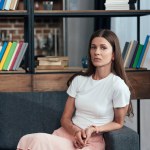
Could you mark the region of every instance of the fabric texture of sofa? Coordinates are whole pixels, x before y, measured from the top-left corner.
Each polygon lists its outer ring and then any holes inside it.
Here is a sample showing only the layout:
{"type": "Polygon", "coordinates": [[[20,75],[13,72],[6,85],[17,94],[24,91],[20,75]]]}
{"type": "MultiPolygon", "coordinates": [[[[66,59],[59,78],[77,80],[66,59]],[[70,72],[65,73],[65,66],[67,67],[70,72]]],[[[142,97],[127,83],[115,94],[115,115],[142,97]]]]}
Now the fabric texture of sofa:
{"type": "MultiPolygon", "coordinates": [[[[66,92],[62,91],[60,92],[56,91],[58,92],[47,92],[13,93],[0,93],[0,150],[15,150],[18,142],[21,137],[26,134],[40,132],[51,133],[56,129],[60,127],[60,121],[61,115],[63,111],[67,96],[66,92]]],[[[106,133],[104,135],[105,140],[106,144],[106,150],[139,150],[139,141],[138,134],[134,131],[129,128],[125,127],[122,128],[122,129],[106,133]]]]}

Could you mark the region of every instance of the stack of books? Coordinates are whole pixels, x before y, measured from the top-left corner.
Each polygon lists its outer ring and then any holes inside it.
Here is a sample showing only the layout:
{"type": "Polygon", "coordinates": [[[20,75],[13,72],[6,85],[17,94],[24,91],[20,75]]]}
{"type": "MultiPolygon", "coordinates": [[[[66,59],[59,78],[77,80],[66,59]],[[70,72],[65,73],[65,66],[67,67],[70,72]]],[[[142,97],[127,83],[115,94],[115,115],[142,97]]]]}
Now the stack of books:
{"type": "Polygon", "coordinates": [[[38,62],[38,67],[37,65],[36,69],[41,70],[54,70],[65,69],[63,68],[68,67],[69,58],[64,56],[48,56],[44,57],[39,57],[37,58],[38,62]]]}
{"type": "Polygon", "coordinates": [[[0,70],[8,70],[6,71],[18,70],[18,69],[20,65],[24,55],[27,49],[28,45],[28,43],[24,42],[20,41],[22,42],[9,42],[5,41],[1,47],[0,50],[0,70]]]}
{"type": "Polygon", "coordinates": [[[105,10],[132,10],[130,9],[135,10],[135,4],[137,0],[106,0],[105,5],[105,10]]]}
{"type": "Polygon", "coordinates": [[[149,38],[150,40],[150,35],[147,35],[145,39],[145,40],[144,44],[140,44],[138,41],[134,40],[135,41],[126,42],[123,50],[122,55],[124,62],[124,67],[129,68],[134,68],[138,69],[143,68],[148,68],[148,67],[150,64],[150,42],[149,38]]]}
{"type": "Polygon", "coordinates": [[[16,10],[16,9],[18,5],[19,0],[0,0],[0,10],[16,10]]]}

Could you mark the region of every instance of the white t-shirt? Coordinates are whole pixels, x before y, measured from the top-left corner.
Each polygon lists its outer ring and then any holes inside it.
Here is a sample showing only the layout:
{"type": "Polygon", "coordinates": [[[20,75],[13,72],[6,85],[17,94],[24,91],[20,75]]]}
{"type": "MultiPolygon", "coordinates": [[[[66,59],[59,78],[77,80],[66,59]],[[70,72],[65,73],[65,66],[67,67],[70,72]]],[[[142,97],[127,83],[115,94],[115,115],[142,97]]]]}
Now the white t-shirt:
{"type": "Polygon", "coordinates": [[[80,75],[75,77],[72,82],[67,91],[68,95],[75,98],[75,104],[76,110],[74,115],[72,119],[73,123],[83,129],[87,128],[88,126],[95,125],[99,126],[102,125],[106,124],[113,121],[114,115],[114,108],[123,107],[129,104],[130,96],[130,92],[128,87],[123,80],[119,77],[111,73],[108,76],[100,80],[94,80],[91,76],[87,77],[83,76],[80,75]]]}

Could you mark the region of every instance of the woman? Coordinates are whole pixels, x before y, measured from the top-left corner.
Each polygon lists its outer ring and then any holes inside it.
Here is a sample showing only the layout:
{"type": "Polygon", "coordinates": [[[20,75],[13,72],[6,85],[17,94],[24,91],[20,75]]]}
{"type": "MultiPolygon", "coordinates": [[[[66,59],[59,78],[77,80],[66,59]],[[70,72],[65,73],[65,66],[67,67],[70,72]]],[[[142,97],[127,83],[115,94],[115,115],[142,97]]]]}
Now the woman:
{"type": "Polygon", "coordinates": [[[86,150],[105,150],[105,144],[102,133],[122,128],[124,121],[126,115],[130,115],[132,112],[132,107],[130,99],[130,95],[129,84],[125,72],[123,65],[120,48],[119,41],[116,35],[112,31],[103,29],[95,32],[91,37],[89,44],[89,65],[87,71],[75,75],[68,81],[69,87],[67,91],[68,97],[61,120],[62,127],[54,131],[52,135],[43,133],[39,133],[26,135],[22,137],[17,146],[18,150],[75,150],[79,149],[86,150]]]}

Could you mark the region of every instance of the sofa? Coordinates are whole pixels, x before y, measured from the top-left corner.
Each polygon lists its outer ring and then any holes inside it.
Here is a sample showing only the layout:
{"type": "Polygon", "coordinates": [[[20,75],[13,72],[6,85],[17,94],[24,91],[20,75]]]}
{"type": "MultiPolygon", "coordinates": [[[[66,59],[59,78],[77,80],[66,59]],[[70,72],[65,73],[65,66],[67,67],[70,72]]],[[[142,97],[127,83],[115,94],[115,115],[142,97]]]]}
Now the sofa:
{"type": "MultiPolygon", "coordinates": [[[[18,142],[21,137],[26,134],[39,132],[52,133],[56,129],[60,127],[60,120],[67,97],[66,91],[53,91],[51,92],[31,92],[21,93],[1,92],[0,95],[0,150],[15,150],[18,142]]],[[[106,144],[106,150],[139,150],[139,138],[136,132],[129,128],[124,126],[123,128],[112,132],[104,133],[104,136],[106,144]]]]}

